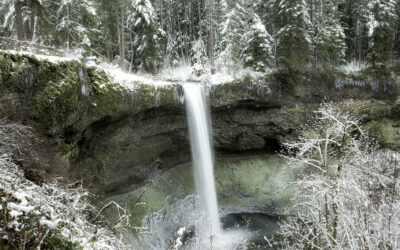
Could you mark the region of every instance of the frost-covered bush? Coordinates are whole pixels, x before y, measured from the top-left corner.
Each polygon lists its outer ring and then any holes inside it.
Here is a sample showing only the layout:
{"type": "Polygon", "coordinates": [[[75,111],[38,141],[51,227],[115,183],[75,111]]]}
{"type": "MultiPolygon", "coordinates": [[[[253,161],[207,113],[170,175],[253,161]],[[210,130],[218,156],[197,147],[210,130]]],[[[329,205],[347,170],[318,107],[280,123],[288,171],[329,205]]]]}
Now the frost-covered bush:
{"type": "Polygon", "coordinates": [[[398,152],[376,149],[368,140],[358,125],[358,121],[350,114],[342,111],[337,107],[325,104],[316,112],[317,120],[311,130],[306,131],[300,139],[286,143],[287,154],[284,155],[290,162],[290,167],[294,169],[295,179],[292,184],[293,196],[293,205],[290,210],[292,215],[282,222],[278,244],[283,248],[292,249],[400,249],[400,187],[399,183],[400,163],[400,156],[398,152]]]}
{"type": "Polygon", "coordinates": [[[62,186],[55,182],[51,184],[43,184],[39,186],[25,179],[23,174],[7,155],[2,155],[0,158],[0,193],[1,197],[0,206],[0,225],[1,245],[7,245],[12,248],[29,247],[42,247],[46,248],[51,247],[60,248],[107,249],[120,249],[127,248],[121,241],[110,229],[103,225],[92,222],[97,215],[95,207],[90,205],[89,198],[90,194],[79,185],[62,186]]]}
{"type": "Polygon", "coordinates": [[[15,162],[15,152],[18,148],[18,141],[24,139],[19,137],[31,137],[30,128],[16,124],[8,123],[3,120],[0,123],[0,135],[3,140],[0,146],[0,245],[13,249],[51,248],[60,249],[128,249],[106,224],[101,222],[97,210],[90,202],[90,194],[78,183],[70,185],[60,185],[56,180],[48,184],[44,183],[40,186],[26,179],[22,170],[21,171],[15,162]]]}

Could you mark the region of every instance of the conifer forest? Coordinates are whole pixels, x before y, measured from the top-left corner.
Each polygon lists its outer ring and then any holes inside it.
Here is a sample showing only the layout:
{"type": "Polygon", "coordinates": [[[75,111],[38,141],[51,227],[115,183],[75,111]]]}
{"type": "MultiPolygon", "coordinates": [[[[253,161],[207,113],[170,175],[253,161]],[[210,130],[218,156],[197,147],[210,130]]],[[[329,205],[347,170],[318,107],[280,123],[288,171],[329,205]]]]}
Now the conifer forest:
{"type": "Polygon", "coordinates": [[[29,41],[41,45],[67,49],[79,49],[90,55],[102,56],[111,61],[117,61],[124,70],[157,73],[161,68],[187,64],[218,69],[224,68],[232,72],[242,66],[251,68],[257,71],[265,71],[269,68],[283,68],[294,71],[310,68],[329,68],[349,62],[365,63],[376,66],[384,66],[396,62],[400,56],[400,2],[393,0],[237,0],[119,0],[113,1],[101,0],[2,0],[0,8],[0,36],[29,41]]]}

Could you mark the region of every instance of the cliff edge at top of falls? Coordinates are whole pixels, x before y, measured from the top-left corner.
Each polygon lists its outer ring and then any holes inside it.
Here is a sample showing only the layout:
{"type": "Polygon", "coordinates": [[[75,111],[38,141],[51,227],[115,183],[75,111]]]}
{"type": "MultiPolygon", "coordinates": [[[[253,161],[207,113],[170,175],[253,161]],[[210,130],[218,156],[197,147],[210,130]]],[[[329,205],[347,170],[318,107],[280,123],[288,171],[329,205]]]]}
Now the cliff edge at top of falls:
{"type": "MultiPolygon", "coordinates": [[[[54,57],[42,57],[20,52],[0,51],[0,117],[34,127],[37,135],[49,142],[41,147],[59,160],[42,167],[48,171],[56,169],[72,179],[82,179],[90,188],[109,194],[131,189],[142,183],[154,172],[169,168],[190,160],[189,144],[182,88],[178,83],[149,84],[137,77],[124,76],[123,84],[104,70],[94,66],[88,66],[74,59],[66,60],[54,57]]],[[[347,102],[347,107],[363,115],[364,126],[383,142],[384,147],[398,148],[400,103],[400,79],[396,74],[378,75],[370,72],[363,75],[347,75],[339,73],[313,73],[296,82],[287,75],[276,73],[257,78],[247,77],[229,82],[210,86],[210,99],[214,144],[217,152],[233,154],[257,152],[275,152],[287,136],[295,136],[312,115],[312,111],[323,101],[347,102]]],[[[28,168],[40,168],[29,163],[28,168]]]]}

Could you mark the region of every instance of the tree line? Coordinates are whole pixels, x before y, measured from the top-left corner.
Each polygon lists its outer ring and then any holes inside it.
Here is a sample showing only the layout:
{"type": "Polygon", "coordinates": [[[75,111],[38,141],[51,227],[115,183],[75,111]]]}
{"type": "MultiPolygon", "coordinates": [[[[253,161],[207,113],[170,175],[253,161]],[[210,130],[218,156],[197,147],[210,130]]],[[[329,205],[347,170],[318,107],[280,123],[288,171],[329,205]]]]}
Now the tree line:
{"type": "Polygon", "coordinates": [[[114,0],[2,0],[0,7],[0,36],[30,41],[38,44],[67,49],[83,49],[87,52],[101,55],[112,61],[117,61],[123,69],[155,73],[161,68],[185,64],[234,71],[243,66],[262,71],[272,67],[300,70],[306,68],[329,68],[352,61],[367,63],[373,66],[384,66],[395,63],[400,56],[400,2],[395,0],[267,0],[114,0]]]}

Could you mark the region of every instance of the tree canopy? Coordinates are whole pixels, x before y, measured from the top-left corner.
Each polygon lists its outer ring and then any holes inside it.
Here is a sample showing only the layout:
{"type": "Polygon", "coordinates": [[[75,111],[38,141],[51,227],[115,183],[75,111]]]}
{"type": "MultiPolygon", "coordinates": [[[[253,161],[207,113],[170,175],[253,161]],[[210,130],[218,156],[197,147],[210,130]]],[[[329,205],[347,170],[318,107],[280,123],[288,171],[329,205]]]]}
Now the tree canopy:
{"type": "Polygon", "coordinates": [[[205,66],[215,61],[217,69],[226,68],[232,72],[239,66],[250,67],[258,71],[264,71],[269,67],[276,67],[291,69],[302,68],[331,67],[353,61],[368,63],[374,66],[385,66],[398,60],[400,55],[400,2],[393,0],[356,0],[352,1],[336,0],[273,0],[263,1],[223,0],[219,1],[205,0],[124,0],[112,1],[98,0],[2,0],[0,6],[0,36],[9,38],[30,41],[38,44],[68,49],[81,49],[104,56],[111,61],[117,61],[123,69],[155,73],[162,67],[190,63],[205,66]]]}

